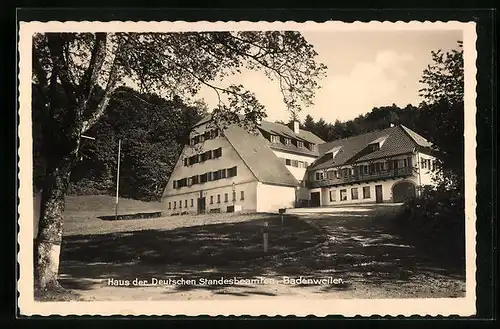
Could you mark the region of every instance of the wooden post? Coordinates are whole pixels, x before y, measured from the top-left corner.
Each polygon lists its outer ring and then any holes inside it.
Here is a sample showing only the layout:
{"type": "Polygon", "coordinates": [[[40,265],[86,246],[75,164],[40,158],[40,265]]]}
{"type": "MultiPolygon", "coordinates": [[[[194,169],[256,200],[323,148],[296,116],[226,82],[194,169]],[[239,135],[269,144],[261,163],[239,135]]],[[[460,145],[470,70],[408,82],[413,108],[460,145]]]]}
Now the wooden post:
{"type": "Polygon", "coordinates": [[[268,223],[266,220],[264,223],[263,239],[264,249],[264,253],[267,253],[268,251],[268,233],[267,231],[268,227],[268,223]]]}
{"type": "Polygon", "coordinates": [[[117,220],[118,211],[119,193],[119,177],[120,173],[121,147],[121,139],[119,140],[118,149],[118,154],[117,171],[116,190],[115,210],[115,220],[117,220]]]}

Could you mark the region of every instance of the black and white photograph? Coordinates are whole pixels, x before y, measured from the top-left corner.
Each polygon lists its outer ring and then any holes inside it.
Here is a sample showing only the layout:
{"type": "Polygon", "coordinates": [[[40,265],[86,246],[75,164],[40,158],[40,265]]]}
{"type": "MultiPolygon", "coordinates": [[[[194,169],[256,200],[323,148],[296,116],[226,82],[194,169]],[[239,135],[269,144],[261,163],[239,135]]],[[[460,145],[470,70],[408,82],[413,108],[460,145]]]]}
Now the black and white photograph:
{"type": "Polygon", "coordinates": [[[475,24],[448,22],[323,22],[204,22],[20,22],[19,46],[19,178],[19,261],[20,265],[19,306],[22,314],[155,315],[357,315],[472,315],[475,310],[475,213],[476,191],[475,24]]]}

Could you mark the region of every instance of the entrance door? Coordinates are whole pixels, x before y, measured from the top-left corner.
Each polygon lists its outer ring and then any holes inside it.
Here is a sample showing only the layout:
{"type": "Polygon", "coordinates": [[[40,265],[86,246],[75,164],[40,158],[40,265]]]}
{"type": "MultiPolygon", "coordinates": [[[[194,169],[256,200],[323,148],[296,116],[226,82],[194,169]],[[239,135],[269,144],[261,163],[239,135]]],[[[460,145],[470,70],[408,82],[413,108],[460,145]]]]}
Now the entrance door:
{"type": "Polygon", "coordinates": [[[393,199],[394,202],[404,202],[406,199],[411,198],[416,196],[416,190],[415,185],[411,182],[405,181],[397,183],[392,187],[393,199]]]}
{"type": "Polygon", "coordinates": [[[377,185],[375,186],[376,198],[376,202],[379,203],[383,202],[382,185],[377,185]]]}
{"type": "Polygon", "coordinates": [[[198,198],[198,214],[200,214],[205,213],[206,209],[206,199],[205,197],[202,197],[198,198]]]}
{"type": "Polygon", "coordinates": [[[311,206],[314,207],[319,207],[320,205],[320,192],[312,192],[311,195],[311,206]]]}

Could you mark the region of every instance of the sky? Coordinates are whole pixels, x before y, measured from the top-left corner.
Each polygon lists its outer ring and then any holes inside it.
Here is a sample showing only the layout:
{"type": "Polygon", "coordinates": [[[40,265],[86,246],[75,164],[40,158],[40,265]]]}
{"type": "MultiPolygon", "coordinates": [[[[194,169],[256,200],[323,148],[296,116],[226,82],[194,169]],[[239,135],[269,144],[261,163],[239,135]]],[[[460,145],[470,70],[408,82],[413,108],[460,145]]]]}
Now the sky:
{"type": "MultiPolygon", "coordinates": [[[[323,118],[326,122],[345,121],[369,112],[375,107],[395,104],[401,107],[411,104],[417,105],[422,101],[417,92],[424,86],[419,83],[423,70],[432,62],[431,51],[441,49],[445,51],[457,48],[457,41],[462,39],[462,31],[439,30],[431,31],[307,31],[302,33],[305,39],[313,45],[318,54],[317,61],[324,63],[328,68],[326,77],[318,82],[322,89],[317,91],[313,106],[303,108],[298,117],[303,120],[308,113],[316,120],[323,118]]],[[[287,122],[290,116],[283,103],[277,83],[269,80],[262,73],[248,71],[231,79],[232,83],[242,84],[248,89],[255,93],[260,102],[266,106],[267,120],[272,121],[281,120],[287,122]]],[[[217,98],[214,92],[207,87],[200,90],[196,98],[203,98],[211,108],[216,106],[217,98]]],[[[223,81],[220,85],[228,85],[229,81],[223,81]]]]}

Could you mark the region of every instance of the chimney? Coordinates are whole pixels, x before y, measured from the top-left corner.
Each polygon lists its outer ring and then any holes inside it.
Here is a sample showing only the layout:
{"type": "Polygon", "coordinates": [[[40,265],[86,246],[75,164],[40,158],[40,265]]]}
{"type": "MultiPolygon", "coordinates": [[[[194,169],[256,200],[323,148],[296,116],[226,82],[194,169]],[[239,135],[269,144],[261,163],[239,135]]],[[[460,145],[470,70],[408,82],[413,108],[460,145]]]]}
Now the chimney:
{"type": "Polygon", "coordinates": [[[300,132],[300,128],[299,121],[295,120],[293,122],[293,131],[295,134],[299,134],[300,132]]]}

